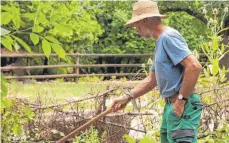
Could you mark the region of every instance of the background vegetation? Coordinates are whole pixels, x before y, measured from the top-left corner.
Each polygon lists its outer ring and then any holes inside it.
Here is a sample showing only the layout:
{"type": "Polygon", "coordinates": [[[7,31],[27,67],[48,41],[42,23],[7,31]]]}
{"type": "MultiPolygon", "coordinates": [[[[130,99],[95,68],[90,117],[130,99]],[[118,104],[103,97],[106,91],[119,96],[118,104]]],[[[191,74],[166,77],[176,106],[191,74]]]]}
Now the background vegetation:
{"type": "MultiPolygon", "coordinates": [[[[14,1],[3,1],[1,4],[1,51],[3,48],[13,52],[17,51],[19,52],[26,51],[30,53],[35,52],[46,54],[46,59],[32,59],[31,65],[74,63],[75,59],[66,56],[66,53],[128,53],[153,53],[155,41],[151,40],[146,41],[139,38],[136,34],[134,29],[125,29],[123,26],[127,20],[131,17],[132,1],[97,1],[66,1],[62,2],[52,1],[51,2],[27,1],[18,2],[14,1]],[[48,58],[51,53],[55,53],[60,56],[55,59],[48,58]]],[[[228,142],[229,133],[228,120],[228,106],[227,102],[229,97],[228,86],[226,75],[228,67],[223,67],[219,65],[220,61],[227,53],[228,44],[223,44],[229,34],[228,30],[229,18],[228,8],[229,2],[204,2],[194,1],[186,2],[160,1],[159,4],[161,12],[169,16],[163,23],[179,30],[186,40],[189,45],[190,49],[202,52],[208,57],[209,63],[205,66],[199,82],[200,92],[207,92],[208,96],[201,96],[202,100],[211,109],[206,108],[206,112],[204,112],[200,133],[201,133],[199,143],[224,142],[228,142]]],[[[68,92],[64,87],[43,85],[41,86],[35,82],[30,85],[20,85],[16,82],[7,83],[1,74],[1,114],[2,118],[1,127],[2,132],[1,137],[3,142],[25,141],[41,141],[42,133],[40,129],[36,127],[32,127],[32,131],[27,132],[23,126],[38,121],[37,113],[28,106],[32,102],[19,102],[14,98],[10,98],[20,94],[25,95],[31,95],[31,99],[35,99],[33,94],[54,95],[63,96],[60,100],[61,101],[71,94],[81,93],[91,91],[90,87],[86,85],[68,86],[68,92]],[[41,92],[34,93],[27,89],[32,87],[32,91],[41,89],[41,92]],[[73,92],[74,88],[85,89],[73,92]],[[58,94],[52,91],[61,90],[58,94]]],[[[110,58],[97,58],[87,59],[81,58],[82,62],[89,64],[96,63],[144,63],[143,59],[119,58],[114,59],[110,58]]],[[[92,127],[90,131],[75,138],[75,142],[79,142],[83,140],[90,143],[93,140],[97,142],[101,141],[96,130],[92,127]]],[[[148,133],[143,138],[137,139],[141,142],[158,142],[158,131],[148,126],[148,133]],[[153,134],[150,130],[154,130],[153,134]]],[[[50,70],[33,70],[30,74],[42,74],[71,73],[73,69],[50,70]]],[[[1,58],[3,66],[17,61],[17,59],[7,59],[1,58]]],[[[91,81],[100,82],[104,79],[88,78],[82,78],[81,81],[91,81]]],[[[132,136],[124,135],[125,139],[131,143],[137,141],[132,136]]],[[[109,68],[105,71],[111,73],[118,71],[122,72],[123,69],[109,68]]],[[[162,99],[152,103],[161,107],[163,106],[162,99]]],[[[99,90],[104,90],[104,85],[100,86],[93,86],[99,90]]],[[[53,134],[62,134],[55,130],[51,130],[53,134]]],[[[95,72],[104,72],[102,68],[95,72]]],[[[87,73],[93,73],[93,70],[88,70],[87,73]]],[[[145,118],[147,124],[150,120],[145,118]]],[[[152,93],[147,96],[151,97],[152,93]]],[[[60,138],[55,136],[54,139],[60,138]]]]}

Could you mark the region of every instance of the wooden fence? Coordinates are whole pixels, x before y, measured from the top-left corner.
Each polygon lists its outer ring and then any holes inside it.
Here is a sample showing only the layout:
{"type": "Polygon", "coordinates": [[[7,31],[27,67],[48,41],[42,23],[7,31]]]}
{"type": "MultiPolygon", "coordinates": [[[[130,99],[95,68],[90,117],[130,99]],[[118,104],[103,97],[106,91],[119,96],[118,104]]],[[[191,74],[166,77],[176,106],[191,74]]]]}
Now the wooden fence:
{"type": "MultiPolygon", "coordinates": [[[[76,69],[74,74],[68,74],[48,75],[30,75],[16,76],[18,75],[12,76],[6,76],[6,79],[42,79],[63,78],[75,78],[89,76],[100,76],[107,77],[114,76],[118,77],[127,76],[146,76],[146,74],[144,73],[117,73],[97,74],[80,74],[80,68],[91,68],[112,67],[140,67],[142,66],[141,62],[140,64],[89,64],[91,65],[85,64],[80,64],[80,58],[83,57],[133,57],[138,57],[148,58],[152,57],[152,54],[85,54],[73,53],[69,53],[65,56],[75,57],[75,64],[71,64],[53,65],[47,65],[27,66],[9,66],[1,67],[1,71],[23,70],[40,69],[61,68],[65,68],[72,67],[76,69]]],[[[2,53],[0,58],[26,58],[45,57],[45,55],[43,54],[8,54],[2,53]]],[[[57,57],[57,55],[55,54],[51,54],[50,57],[57,57]]],[[[204,65],[204,62],[200,63],[204,65]]],[[[146,64],[147,67],[150,64],[146,64]]]]}

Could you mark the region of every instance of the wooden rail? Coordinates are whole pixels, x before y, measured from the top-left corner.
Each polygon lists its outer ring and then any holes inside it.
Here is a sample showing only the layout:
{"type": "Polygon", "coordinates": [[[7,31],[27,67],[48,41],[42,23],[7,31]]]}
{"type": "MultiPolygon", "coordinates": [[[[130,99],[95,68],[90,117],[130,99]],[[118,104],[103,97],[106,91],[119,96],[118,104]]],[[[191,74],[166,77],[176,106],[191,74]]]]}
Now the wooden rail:
{"type": "MultiPolygon", "coordinates": [[[[109,67],[140,67],[143,65],[141,64],[100,64],[102,65],[96,64],[83,65],[71,64],[67,64],[65,65],[50,65],[34,66],[9,66],[1,67],[0,70],[2,71],[17,70],[21,69],[19,70],[26,69],[24,70],[35,69],[42,69],[59,68],[76,67],[79,68],[92,68],[109,67]]],[[[145,64],[148,66],[151,64],[145,64]]]]}
{"type": "MultiPolygon", "coordinates": [[[[76,59],[75,64],[54,65],[47,65],[27,66],[9,66],[1,67],[0,70],[3,71],[23,70],[40,69],[61,68],[73,67],[76,69],[74,74],[69,74],[49,75],[33,75],[13,76],[6,76],[6,79],[31,79],[29,78],[38,79],[43,79],[64,78],[74,78],[90,76],[100,76],[109,77],[114,76],[118,77],[125,76],[144,76],[147,74],[141,73],[137,73],[139,74],[133,73],[119,73],[99,74],[80,74],[79,71],[80,68],[92,68],[113,67],[140,67],[143,65],[141,64],[96,64],[86,65],[80,64],[80,58],[83,57],[145,57],[147,58],[152,57],[152,54],[88,54],[70,53],[65,54],[68,56],[75,57],[76,59]]],[[[2,53],[1,56],[3,58],[26,58],[45,57],[45,55],[43,54],[29,54],[25,53],[21,54],[10,53],[4,54],[6,53],[2,53]]],[[[51,54],[50,57],[56,57],[59,55],[55,54],[51,54]]],[[[147,67],[150,64],[146,64],[147,67]]]]}
{"type": "MultiPolygon", "coordinates": [[[[151,54],[87,54],[71,53],[67,53],[66,56],[77,57],[149,57],[153,55],[151,54]]],[[[24,58],[28,57],[32,58],[37,57],[45,57],[45,54],[4,54],[4,53],[0,56],[3,57],[9,57],[7,58],[12,57],[10,58],[16,57],[20,57],[24,58]]],[[[59,56],[56,54],[52,54],[49,56],[59,56]]]]}
{"type": "Polygon", "coordinates": [[[46,79],[61,78],[68,78],[83,77],[88,77],[97,76],[110,77],[114,76],[118,77],[127,76],[146,76],[146,74],[144,73],[114,73],[110,74],[67,74],[51,75],[37,75],[21,76],[6,76],[6,79],[46,79]]]}
{"type": "MultiPolygon", "coordinates": [[[[6,79],[28,79],[32,78],[37,79],[44,79],[63,78],[75,78],[89,76],[102,76],[106,77],[113,76],[119,77],[124,76],[146,76],[146,74],[144,73],[118,73],[98,74],[80,74],[79,71],[80,68],[92,68],[113,67],[142,67],[142,64],[92,64],[88,65],[80,64],[80,57],[143,57],[148,58],[152,57],[152,54],[88,54],[70,53],[65,54],[68,56],[74,57],[76,58],[75,63],[75,64],[52,65],[47,65],[27,66],[9,66],[1,67],[0,70],[3,71],[23,70],[40,69],[61,68],[75,67],[75,73],[73,74],[69,74],[49,75],[33,75],[13,76],[6,76],[6,79]]],[[[29,54],[25,53],[21,54],[9,53],[2,53],[0,58],[30,58],[41,57],[45,57],[45,55],[43,54],[29,54]]],[[[50,57],[57,57],[57,54],[51,54],[50,57]]],[[[150,66],[150,64],[145,64],[145,66],[150,66]]],[[[206,63],[202,62],[201,64],[203,65],[206,63]]],[[[205,56],[202,54],[200,54],[200,56],[205,56]]]]}

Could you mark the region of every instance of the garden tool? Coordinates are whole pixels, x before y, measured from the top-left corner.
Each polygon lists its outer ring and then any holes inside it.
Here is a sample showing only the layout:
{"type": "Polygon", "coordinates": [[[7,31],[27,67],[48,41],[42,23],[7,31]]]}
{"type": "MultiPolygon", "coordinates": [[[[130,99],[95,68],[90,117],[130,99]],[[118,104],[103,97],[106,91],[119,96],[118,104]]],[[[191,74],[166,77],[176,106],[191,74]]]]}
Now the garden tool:
{"type": "Polygon", "coordinates": [[[74,136],[75,136],[82,131],[89,127],[89,126],[97,121],[108,114],[112,112],[112,108],[110,107],[105,110],[105,111],[89,120],[89,121],[73,131],[66,136],[57,141],[56,143],[65,143],[65,141],[67,141],[69,139],[74,138],[74,136]]]}

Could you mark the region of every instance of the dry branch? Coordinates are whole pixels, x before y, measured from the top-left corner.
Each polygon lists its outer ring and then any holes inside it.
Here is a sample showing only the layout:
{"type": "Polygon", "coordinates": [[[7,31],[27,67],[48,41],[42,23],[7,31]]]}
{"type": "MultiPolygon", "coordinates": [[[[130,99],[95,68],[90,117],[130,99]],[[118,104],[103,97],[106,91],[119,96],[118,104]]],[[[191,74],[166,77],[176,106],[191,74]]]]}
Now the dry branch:
{"type": "Polygon", "coordinates": [[[36,110],[41,109],[48,109],[52,108],[59,107],[71,104],[71,103],[75,103],[84,101],[92,99],[97,98],[104,96],[105,96],[109,93],[117,89],[118,88],[115,88],[108,90],[102,93],[103,94],[96,95],[81,99],[73,100],[66,103],[52,105],[44,106],[33,104],[34,105],[29,107],[32,108],[36,110]]]}

